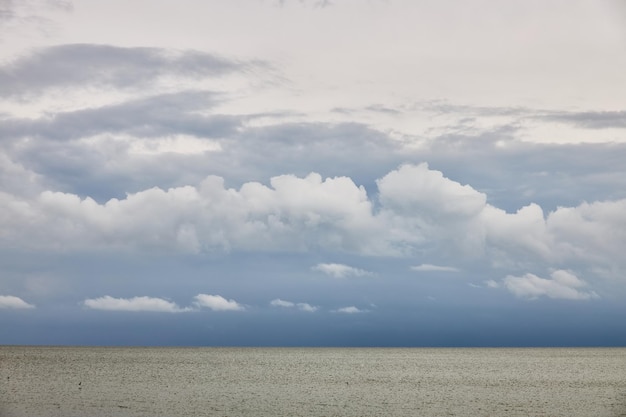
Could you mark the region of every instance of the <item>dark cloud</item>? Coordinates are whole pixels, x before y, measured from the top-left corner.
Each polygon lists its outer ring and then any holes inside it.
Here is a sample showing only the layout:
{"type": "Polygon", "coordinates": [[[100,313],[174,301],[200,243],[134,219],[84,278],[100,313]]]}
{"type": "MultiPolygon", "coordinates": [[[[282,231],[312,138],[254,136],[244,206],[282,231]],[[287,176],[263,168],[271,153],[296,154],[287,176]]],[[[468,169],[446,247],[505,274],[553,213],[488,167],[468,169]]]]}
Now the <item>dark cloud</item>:
{"type": "Polygon", "coordinates": [[[27,169],[40,176],[46,184],[54,189],[75,192],[81,195],[90,195],[100,201],[153,186],[172,186],[183,185],[184,181],[196,182],[211,172],[211,167],[201,155],[182,155],[178,154],[132,155],[128,149],[134,140],[152,141],[173,135],[187,135],[200,140],[233,136],[247,117],[214,114],[202,115],[197,110],[209,111],[219,101],[219,97],[211,92],[195,91],[186,91],[178,93],[159,95],[101,107],[59,113],[38,119],[5,119],[0,126],[0,137],[16,166],[12,171],[27,169]],[[113,138],[123,134],[128,140],[117,141],[113,138]],[[96,144],[96,135],[104,139],[96,144]]]}
{"type": "Polygon", "coordinates": [[[153,83],[160,77],[168,75],[196,78],[211,76],[218,76],[237,71],[244,71],[256,66],[262,66],[261,62],[238,62],[202,52],[192,51],[174,51],[158,48],[141,47],[127,48],[108,45],[82,44],[68,44],[38,49],[33,53],[18,59],[0,69],[0,95],[7,96],[36,94],[48,88],[70,88],[91,86],[138,90],[153,83]]]}
{"type": "Polygon", "coordinates": [[[226,134],[236,127],[238,121],[237,117],[213,115],[207,116],[192,114],[196,109],[208,110],[216,103],[216,95],[205,91],[184,91],[176,93],[152,96],[96,108],[90,108],[67,112],[61,112],[37,119],[5,119],[0,127],[0,139],[7,140],[23,137],[38,137],[50,140],[65,141],[82,138],[104,133],[125,133],[140,137],[151,137],[176,133],[183,133],[203,137],[214,137],[226,134]]]}
{"type": "Polygon", "coordinates": [[[572,124],[578,127],[590,129],[622,128],[626,128],[626,111],[590,111],[586,112],[565,112],[550,114],[540,118],[547,121],[566,123],[572,124]]]}
{"type": "Polygon", "coordinates": [[[262,115],[231,115],[211,114],[212,109],[225,98],[212,92],[186,91],[173,94],[158,95],[102,107],[66,112],[35,120],[5,118],[0,126],[0,137],[14,162],[43,176],[53,189],[91,196],[101,201],[154,186],[170,187],[196,183],[210,174],[222,176],[233,188],[252,180],[264,182],[272,176],[288,173],[304,176],[313,171],[325,176],[350,176],[370,192],[375,190],[374,181],[400,164],[428,161],[432,167],[443,171],[451,178],[486,192],[491,202],[511,212],[534,201],[547,209],[589,201],[624,198],[626,194],[626,169],[622,162],[626,156],[626,144],[538,144],[519,141],[520,125],[515,122],[484,129],[475,128],[471,122],[449,126],[449,132],[432,137],[425,146],[405,147],[406,143],[391,140],[387,134],[360,123],[279,123],[268,126],[254,126],[247,123],[262,115]],[[181,134],[214,141],[222,147],[219,152],[179,154],[131,155],[128,149],[133,140],[151,140],[181,134]],[[128,141],[94,144],[90,137],[107,134],[128,136],[128,141]],[[16,138],[30,138],[15,146],[16,138]]]}

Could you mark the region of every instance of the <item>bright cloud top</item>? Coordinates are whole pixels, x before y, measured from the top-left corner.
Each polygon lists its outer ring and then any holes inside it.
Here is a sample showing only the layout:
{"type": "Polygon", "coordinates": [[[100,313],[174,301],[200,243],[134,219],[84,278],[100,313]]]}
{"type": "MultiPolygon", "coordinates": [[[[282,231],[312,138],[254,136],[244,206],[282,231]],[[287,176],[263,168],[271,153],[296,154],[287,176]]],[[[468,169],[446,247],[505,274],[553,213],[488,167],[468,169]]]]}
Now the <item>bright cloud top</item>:
{"type": "Polygon", "coordinates": [[[275,299],[270,302],[271,306],[275,307],[292,308],[296,308],[299,310],[307,312],[314,312],[318,310],[318,306],[313,306],[307,303],[296,303],[280,299],[275,299]]]}
{"type": "Polygon", "coordinates": [[[244,311],[245,307],[232,299],[227,300],[227,299],[219,295],[203,294],[199,294],[194,297],[194,305],[201,307],[208,308],[214,311],[244,311]]]}
{"type": "Polygon", "coordinates": [[[322,272],[335,278],[343,278],[353,276],[359,277],[372,275],[371,272],[360,269],[346,265],[342,264],[334,263],[320,263],[311,268],[316,271],[322,272]]]}
{"type": "Polygon", "coordinates": [[[442,266],[430,264],[423,264],[416,266],[412,266],[410,269],[414,271],[423,272],[459,272],[459,269],[454,267],[446,266],[442,266]]]}
{"type": "Polygon", "coordinates": [[[143,312],[160,312],[175,313],[188,311],[190,310],[181,308],[174,303],[165,299],[143,296],[128,298],[115,298],[107,295],[102,297],[84,300],[83,305],[89,308],[99,310],[120,311],[143,312]]]}
{"type": "Polygon", "coordinates": [[[0,295],[0,309],[30,309],[35,308],[35,306],[26,302],[20,298],[15,296],[7,295],[0,295]]]}
{"type": "Polygon", "coordinates": [[[488,281],[487,286],[496,288],[502,286],[516,296],[521,298],[536,299],[543,296],[556,299],[585,300],[599,297],[594,291],[586,292],[579,289],[588,285],[587,283],[568,271],[562,270],[557,270],[551,273],[551,278],[542,278],[530,273],[518,277],[510,275],[504,278],[500,284],[494,281],[488,281]]]}

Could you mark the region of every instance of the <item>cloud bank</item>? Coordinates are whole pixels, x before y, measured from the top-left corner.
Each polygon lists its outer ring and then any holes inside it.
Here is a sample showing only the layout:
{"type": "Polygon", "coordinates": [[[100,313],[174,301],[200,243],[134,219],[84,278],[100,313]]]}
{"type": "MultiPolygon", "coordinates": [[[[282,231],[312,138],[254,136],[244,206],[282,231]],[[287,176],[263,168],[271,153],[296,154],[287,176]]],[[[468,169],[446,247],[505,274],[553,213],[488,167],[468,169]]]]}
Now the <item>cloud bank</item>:
{"type": "MultiPolygon", "coordinates": [[[[126,199],[113,199],[101,204],[88,197],[83,198],[70,193],[43,191],[32,199],[0,192],[0,246],[28,248],[47,251],[70,250],[176,250],[182,253],[203,253],[253,250],[299,252],[317,251],[403,257],[418,253],[447,254],[467,259],[485,259],[494,267],[520,269],[537,262],[557,267],[573,261],[584,261],[606,270],[614,270],[626,267],[622,255],[626,250],[626,200],[602,201],[571,207],[560,207],[546,214],[538,204],[530,204],[512,213],[487,203],[485,194],[447,178],[424,163],[419,165],[405,165],[378,180],[378,196],[369,197],[363,186],[358,186],[348,177],[323,178],[315,173],[302,178],[291,175],[272,177],[269,186],[256,182],[244,183],[239,189],[225,188],[223,177],[209,176],[197,186],[183,186],[164,190],[156,187],[127,195],[126,199]]],[[[337,277],[369,275],[367,271],[341,264],[325,263],[314,266],[315,270],[337,277]]]]}

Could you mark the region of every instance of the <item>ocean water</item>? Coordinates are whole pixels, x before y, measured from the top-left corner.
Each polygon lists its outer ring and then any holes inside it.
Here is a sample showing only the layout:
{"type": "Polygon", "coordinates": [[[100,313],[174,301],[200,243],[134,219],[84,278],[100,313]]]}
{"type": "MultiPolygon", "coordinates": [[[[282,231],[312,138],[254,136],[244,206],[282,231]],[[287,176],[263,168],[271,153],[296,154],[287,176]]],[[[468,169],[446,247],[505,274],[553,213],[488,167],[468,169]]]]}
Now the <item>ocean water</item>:
{"type": "Polygon", "coordinates": [[[477,416],[626,416],[626,349],[555,349],[491,349],[283,348],[127,348],[105,347],[34,347],[0,346],[0,417],[95,416],[477,416]]]}

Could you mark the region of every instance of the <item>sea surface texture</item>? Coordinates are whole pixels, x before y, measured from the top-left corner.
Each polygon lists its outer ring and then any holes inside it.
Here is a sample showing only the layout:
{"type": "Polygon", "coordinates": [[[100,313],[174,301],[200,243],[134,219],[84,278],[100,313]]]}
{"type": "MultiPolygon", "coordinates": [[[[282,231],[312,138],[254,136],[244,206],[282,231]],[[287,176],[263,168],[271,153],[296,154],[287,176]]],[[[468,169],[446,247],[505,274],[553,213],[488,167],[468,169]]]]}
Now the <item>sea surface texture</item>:
{"type": "Polygon", "coordinates": [[[4,346],[0,349],[0,417],[95,416],[375,416],[626,416],[626,349],[448,349],[256,348],[125,348],[103,347],[32,347],[4,346]]]}

